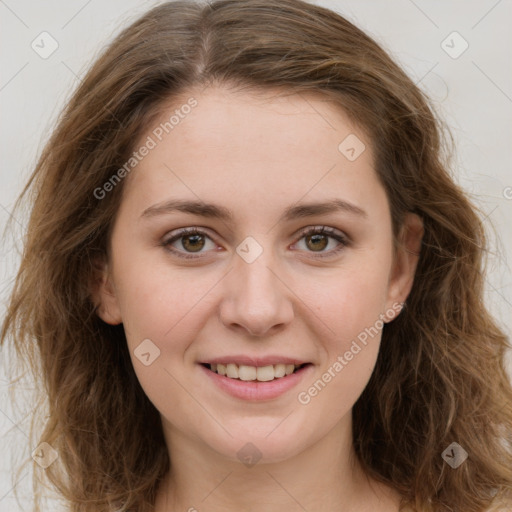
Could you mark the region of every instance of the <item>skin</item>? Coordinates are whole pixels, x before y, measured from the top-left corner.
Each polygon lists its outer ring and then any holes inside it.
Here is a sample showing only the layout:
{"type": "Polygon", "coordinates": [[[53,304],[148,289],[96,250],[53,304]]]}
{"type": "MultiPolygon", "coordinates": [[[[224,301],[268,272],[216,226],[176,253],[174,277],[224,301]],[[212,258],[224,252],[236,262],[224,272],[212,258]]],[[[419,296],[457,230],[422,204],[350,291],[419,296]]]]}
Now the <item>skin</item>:
{"type": "MultiPolygon", "coordinates": [[[[371,376],[379,350],[380,332],[306,405],[299,403],[297,393],[305,391],[331,367],[364,329],[394,318],[385,312],[405,300],[412,286],[423,230],[419,217],[407,215],[401,237],[403,248],[394,250],[388,198],[376,175],[370,141],[361,129],[353,125],[342,110],[315,93],[281,96],[274,93],[235,92],[221,85],[200,90],[195,89],[163,109],[162,121],[192,95],[199,103],[140,163],[126,179],[123,200],[114,224],[109,257],[96,292],[99,316],[109,324],[123,323],[134,368],[143,389],[161,415],[172,467],[157,496],[156,511],[197,510],[212,512],[231,510],[265,511],[398,511],[398,495],[365,475],[355,459],[352,444],[352,408],[371,376]],[[213,385],[198,363],[214,357],[236,354],[290,356],[312,363],[309,373],[295,388],[274,399],[258,403],[232,397],[213,385]],[[229,208],[234,216],[231,222],[183,212],[141,216],[146,209],[171,199],[197,200],[229,208]],[[161,244],[182,227],[200,227],[206,231],[197,259],[183,259],[161,244]],[[344,210],[280,221],[284,209],[299,203],[322,202],[335,198],[344,200],[365,211],[363,216],[344,210]],[[355,134],[367,147],[356,160],[350,162],[337,147],[350,134],[355,134]],[[313,226],[328,226],[345,235],[347,246],[326,235],[313,242],[299,230],[313,226]],[[254,238],[264,251],[250,264],[235,251],[248,235],[254,238]],[[160,349],[160,356],[145,367],[133,352],[147,338],[160,349]],[[243,465],[236,454],[248,442],[256,446],[263,457],[251,468],[243,465]]],[[[171,246],[182,254],[190,254],[190,237],[173,241],[171,246]]]]}

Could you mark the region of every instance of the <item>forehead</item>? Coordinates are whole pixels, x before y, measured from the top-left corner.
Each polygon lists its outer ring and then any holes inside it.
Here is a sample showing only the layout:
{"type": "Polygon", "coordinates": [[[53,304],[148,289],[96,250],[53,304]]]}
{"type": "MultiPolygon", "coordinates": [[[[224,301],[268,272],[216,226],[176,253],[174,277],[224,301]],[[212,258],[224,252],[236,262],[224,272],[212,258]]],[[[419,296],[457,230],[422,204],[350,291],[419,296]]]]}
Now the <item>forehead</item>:
{"type": "Polygon", "coordinates": [[[319,93],[284,93],[280,91],[236,91],[221,87],[211,87],[204,90],[191,90],[163,106],[161,113],[144,134],[136,148],[150,139],[152,147],[129,176],[126,197],[138,196],[138,209],[147,207],[149,202],[153,203],[176,196],[209,202],[215,197],[220,198],[234,206],[251,204],[268,210],[286,199],[286,206],[306,196],[313,200],[348,194],[356,203],[378,185],[373,164],[373,155],[369,139],[363,131],[352,123],[341,107],[319,93]]]}
{"type": "Polygon", "coordinates": [[[319,92],[304,92],[298,93],[280,89],[259,90],[231,89],[219,85],[202,90],[196,89],[174,101],[163,111],[159,121],[164,124],[169,117],[169,112],[178,111],[194,98],[197,104],[179,123],[169,134],[169,141],[176,135],[186,142],[194,142],[202,147],[228,151],[232,160],[234,151],[241,148],[245,151],[251,149],[253,153],[261,153],[273,158],[291,159],[303,150],[310,151],[316,143],[323,142],[318,149],[322,150],[337,149],[339,138],[357,132],[361,135],[363,131],[354,125],[340,106],[319,92]],[[294,153],[286,152],[289,147],[295,148],[294,153]]]}

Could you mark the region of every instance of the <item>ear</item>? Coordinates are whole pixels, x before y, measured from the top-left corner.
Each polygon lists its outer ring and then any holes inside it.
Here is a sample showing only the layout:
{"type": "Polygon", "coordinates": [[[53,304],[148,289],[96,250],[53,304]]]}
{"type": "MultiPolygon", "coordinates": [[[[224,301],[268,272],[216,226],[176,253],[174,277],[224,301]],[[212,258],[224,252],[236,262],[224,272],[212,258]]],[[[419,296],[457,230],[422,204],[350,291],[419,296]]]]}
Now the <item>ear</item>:
{"type": "Polygon", "coordinates": [[[390,275],[388,288],[387,305],[388,309],[396,310],[396,305],[404,303],[412,288],[416,269],[419,259],[421,248],[421,244],[424,232],[423,222],[418,215],[408,212],[405,217],[398,237],[393,266],[390,275]]]}
{"type": "Polygon", "coordinates": [[[117,325],[122,323],[122,319],[118,302],[116,295],[111,273],[107,262],[105,258],[96,258],[93,263],[94,267],[90,285],[90,290],[92,299],[95,306],[96,314],[105,322],[111,325],[117,325]]]}

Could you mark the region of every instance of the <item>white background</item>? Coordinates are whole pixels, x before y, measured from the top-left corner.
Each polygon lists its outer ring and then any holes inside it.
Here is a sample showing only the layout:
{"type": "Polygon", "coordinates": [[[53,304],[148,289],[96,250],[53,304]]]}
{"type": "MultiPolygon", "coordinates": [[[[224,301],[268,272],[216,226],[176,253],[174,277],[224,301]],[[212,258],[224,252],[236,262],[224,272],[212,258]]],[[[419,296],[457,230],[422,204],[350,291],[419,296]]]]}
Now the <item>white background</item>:
{"type": "MultiPolygon", "coordinates": [[[[416,82],[432,96],[440,113],[453,132],[458,147],[454,170],[456,178],[480,206],[484,225],[490,231],[492,251],[489,255],[489,274],[487,280],[487,302],[509,336],[512,307],[511,273],[507,261],[512,251],[510,223],[512,219],[512,175],[510,165],[512,137],[512,39],[509,25],[512,18],[512,0],[335,0],[314,2],[337,10],[366,31],[388,50],[416,82]],[[454,30],[463,37],[451,36],[446,40],[455,53],[467,40],[468,49],[454,60],[440,45],[454,30]]],[[[0,106],[1,115],[0,227],[6,223],[17,195],[28,176],[61,108],[82,75],[106,42],[147,9],[158,3],[139,0],[50,0],[43,2],[24,0],[0,0],[0,35],[1,47],[0,106]],[[44,30],[58,42],[58,50],[44,60],[30,46],[44,30]]],[[[14,499],[13,486],[17,485],[23,494],[30,495],[30,475],[23,475],[19,482],[13,479],[11,460],[13,456],[28,456],[32,450],[27,437],[29,422],[13,410],[7,398],[8,384],[2,370],[0,386],[0,512],[16,512],[20,510],[14,499]]],[[[1,259],[2,299],[6,298],[12,282],[18,257],[13,248],[12,237],[8,237],[0,249],[1,259]]],[[[15,224],[21,230],[25,220],[17,217],[15,224]]],[[[10,362],[2,351],[2,369],[10,362]]],[[[47,510],[57,510],[52,504],[47,510]]]]}

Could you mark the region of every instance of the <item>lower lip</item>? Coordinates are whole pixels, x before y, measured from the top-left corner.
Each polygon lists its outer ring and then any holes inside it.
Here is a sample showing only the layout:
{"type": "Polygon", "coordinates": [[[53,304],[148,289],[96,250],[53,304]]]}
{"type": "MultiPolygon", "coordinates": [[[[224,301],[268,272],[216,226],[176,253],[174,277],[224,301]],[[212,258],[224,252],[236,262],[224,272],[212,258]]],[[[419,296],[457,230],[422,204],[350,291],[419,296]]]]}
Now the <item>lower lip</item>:
{"type": "Polygon", "coordinates": [[[244,381],[220,375],[200,364],[201,368],[212,381],[221,389],[234,397],[250,401],[257,401],[270,400],[279,397],[297,385],[313,368],[312,364],[306,365],[290,375],[269,381],[264,382],[254,381],[244,381]]]}

